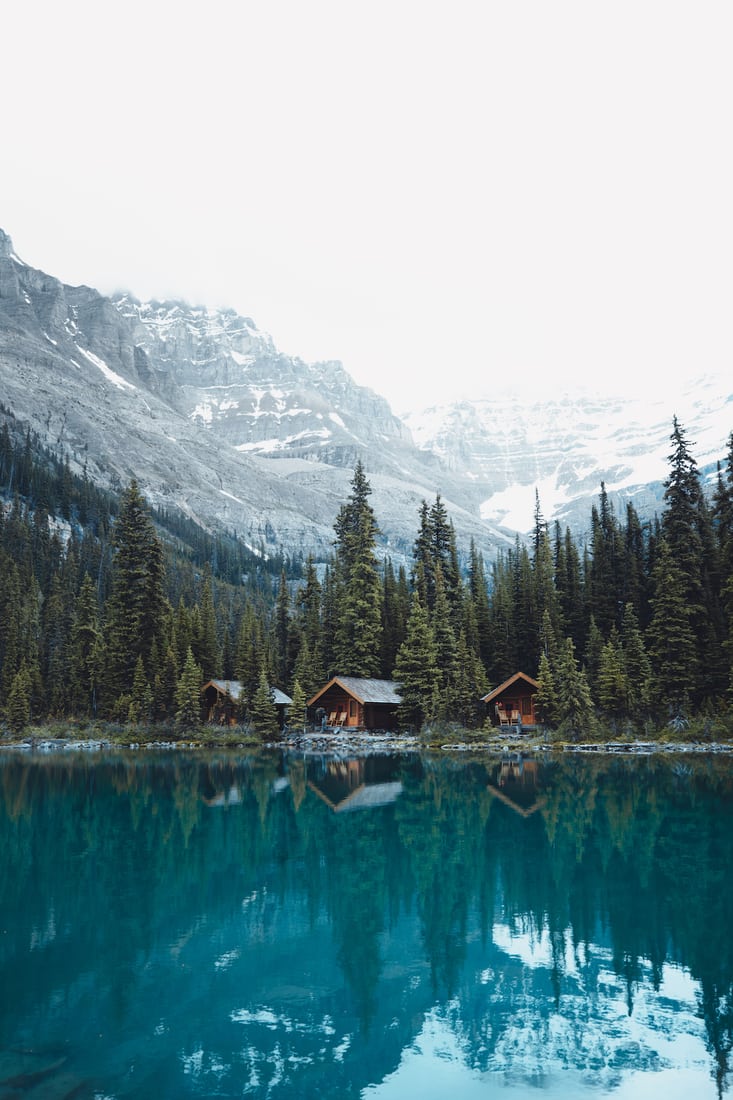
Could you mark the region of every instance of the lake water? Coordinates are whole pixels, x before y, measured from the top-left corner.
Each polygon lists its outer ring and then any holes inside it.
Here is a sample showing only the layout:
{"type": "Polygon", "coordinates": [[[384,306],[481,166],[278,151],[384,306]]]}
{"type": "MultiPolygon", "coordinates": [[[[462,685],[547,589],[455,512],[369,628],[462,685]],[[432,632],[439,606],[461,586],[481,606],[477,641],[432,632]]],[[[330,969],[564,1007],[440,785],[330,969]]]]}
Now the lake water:
{"type": "Polygon", "coordinates": [[[725,757],[615,758],[373,757],[140,752],[127,754],[0,754],[0,1083],[0,1098],[149,1097],[361,1098],[365,1100],[616,1097],[716,1098],[729,1092],[733,1043],[733,761],[725,757]]]}

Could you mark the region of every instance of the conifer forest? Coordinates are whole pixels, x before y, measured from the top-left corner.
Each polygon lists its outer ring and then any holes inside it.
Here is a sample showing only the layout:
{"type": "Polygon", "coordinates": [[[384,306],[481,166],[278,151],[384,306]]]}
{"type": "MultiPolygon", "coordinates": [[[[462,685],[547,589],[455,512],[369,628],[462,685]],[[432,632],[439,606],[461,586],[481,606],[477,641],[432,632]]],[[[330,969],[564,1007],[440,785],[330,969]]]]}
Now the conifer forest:
{"type": "Polygon", "coordinates": [[[400,692],[399,722],[402,729],[482,728],[488,719],[482,697],[520,670],[540,682],[535,702],[548,736],[577,741],[598,725],[621,734],[697,727],[712,735],[733,726],[733,432],[712,487],[705,486],[683,426],[673,419],[663,505],[653,521],[642,521],[631,503],[617,516],[602,484],[583,540],[545,519],[537,496],[532,533],[488,563],[475,545],[459,550],[450,518],[440,494],[416,514],[412,561],[398,566],[385,554],[366,472],[358,461],[348,497],[334,518],[333,553],[326,563],[295,557],[268,557],[230,535],[213,535],[177,514],[149,507],[137,482],[103,491],[40,443],[4,409],[0,414],[0,727],[11,733],[56,721],[190,729],[202,723],[201,686],[213,678],[242,683],[239,721],[264,740],[277,731],[270,684],[293,697],[292,714],[303,715],[306,703],[334,674],[395,680],[400,692]]]}

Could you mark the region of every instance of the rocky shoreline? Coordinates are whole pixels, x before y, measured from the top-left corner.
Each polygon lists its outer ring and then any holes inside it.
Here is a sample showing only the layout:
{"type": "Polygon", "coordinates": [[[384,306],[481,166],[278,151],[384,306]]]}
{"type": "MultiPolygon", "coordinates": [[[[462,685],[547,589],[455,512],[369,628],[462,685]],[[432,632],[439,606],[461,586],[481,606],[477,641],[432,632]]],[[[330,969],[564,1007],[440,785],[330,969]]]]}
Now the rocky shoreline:
{"type": "Polygon", "coordinates": [[[566,753],[649,756],[655,754],[675,755],[684,754],[733,754],[733,743],[722,742],[630,741],[614,741],[571,743],[550,743],[525,737],[494,737],[468,742],[458,740],[441,743],[425,743],[415,736],[385,734],[325,735],[320,732],[312,734],[299,734],[261,745],[255,745],[250,742],[221,742],[195,739],[169,740],[121,740],[45,737],[34,736],[6,742],[0,741],[0,749],[42,754],[77,752],[93,753],[114,750],[145,751],[187,751],[207,749],[240,752],[261,748],[282,750],[311,755],[360,755],[451,752],[493,755],[517,754],[523,755],[566,753]]]}

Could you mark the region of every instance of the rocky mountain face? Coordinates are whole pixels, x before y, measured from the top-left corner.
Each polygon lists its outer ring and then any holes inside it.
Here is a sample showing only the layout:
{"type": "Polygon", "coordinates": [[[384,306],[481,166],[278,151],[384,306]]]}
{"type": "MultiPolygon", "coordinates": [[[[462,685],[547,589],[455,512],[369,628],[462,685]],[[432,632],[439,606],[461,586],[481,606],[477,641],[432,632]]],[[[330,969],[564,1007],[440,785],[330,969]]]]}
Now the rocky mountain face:
{"type": "Polygon", "coordinates": [[[532,526],[537,489],[545,519],[558,518],[582,534],[602,480],[619,510],[630,497],[643,517],[659,508],[673,413],[679,413],[702,467],[724,457],[733,418],[731,389],[700,381],[691,387],[682,407],[668,408],[664,398],[643,408],[633,401],[561,396],[551,402],[523,402],[511,397],[437,407],[399,419],[380,395],[356,385],[339,362],[308,363],[282,354],[252,320],[229,310],[211,310],[178,302],[140,302],[127,293],[107,298],[89,287],[71,287],[25,264],[15,253],[10,238],[0,229],[0,402],[100,484],[119,487],[135,476],[151,502],[180,510],[209,528],[235,530],[252,546],[328,554],[332,545],[334,519],[348,492],[355,461],[361,457],[373,490],[372,500],[382,532],[382,553],[408,560],[416,534],[420,504],[440,493],[455,524],[460,548],[465,552],[472,537],[488,559],[532,526]]]}
{"type": "Polygon", "coordinates": [[[135,476],[151,502],[180,510],[209,528],[235,530],[252,546],[328,554],[332,546],[334,519],[348,492],[355,461],[361,456],[373,490],[372,500],[382,531],[382,553],[407,559],[416,535],[421,501],[441,492],[465,549],[472,536],[487,554],[507,537],[464,502],[461,482],[433,455],[414,446],[409,430],[378,394],[356,385],[339,363],[308,363],[281,354],[251,320],[230,311],[214,311],[174,302],[140,303],[127,294],[109,298],[88,287],[71,287],[21,261],[7,235],[0,230],[0,402],[39,434],[50,447],[65,451],[77,471],[84,469],[99,483],[117,488],[135,476]]]}

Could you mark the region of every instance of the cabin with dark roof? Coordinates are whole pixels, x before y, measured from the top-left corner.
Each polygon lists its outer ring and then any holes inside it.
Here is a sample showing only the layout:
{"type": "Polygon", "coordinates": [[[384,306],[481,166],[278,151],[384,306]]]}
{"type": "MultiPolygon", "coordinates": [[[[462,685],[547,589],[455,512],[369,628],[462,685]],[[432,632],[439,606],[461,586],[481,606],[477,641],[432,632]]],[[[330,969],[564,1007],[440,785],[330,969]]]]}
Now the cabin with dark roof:
{"type": "Polygon", "coordinates": [[[525,726],[537,726],[534,698],[540,686],[536,680],[522,672],[518,672],[481,699],[487,706],[488,714],[494,724],[504,727],[513,727],[520,729],[525,726]]]}
{"type": "Polygon", "coordinates": [[[319,724],[319,717],[325,716],[327,727],[334,728],[374,730],[394,730],[397,726],[397,708],[401,701],[397,684],[393,681],[342,676],[335,676],[307,702],[309,715],[319,724]]]}
{"type": "MultiPolygon", "coordinates": [[[[227,680],[211,679],[201,689],[204,700],[207,722],[220,725],[235,726],[240,722],[240,703],[243,693],[243,685],[238,680],[227,680]]],[[[278,714],[278,719],[281,730],[285,723],[287,710],[293,700],[277,688],[270,688],[278,714]]]]}

